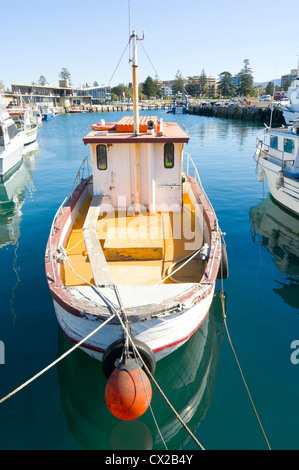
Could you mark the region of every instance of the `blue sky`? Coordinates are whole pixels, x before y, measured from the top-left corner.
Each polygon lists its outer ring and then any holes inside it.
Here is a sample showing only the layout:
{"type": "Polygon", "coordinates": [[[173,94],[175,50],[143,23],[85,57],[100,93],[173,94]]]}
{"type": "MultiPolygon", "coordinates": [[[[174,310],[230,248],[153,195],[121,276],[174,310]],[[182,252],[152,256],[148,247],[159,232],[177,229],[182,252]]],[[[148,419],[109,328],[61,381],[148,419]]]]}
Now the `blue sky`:
{"type": "MultiPolygon", "coordinates": [[[[154,78],[156,73],[161,80],[172,80],[179,70],[184,77],[200,74],[204,68],[206,75],[218,77],[221,72],[228,71],[233,75],[241,71],[244,59],[249,59],[255,81],[266,81],[277,78],[297,67],[299,46],[294,27],[293,16],[298,22],[299,7],[285,8],[282,2],[277,0],[252,1],[248,3],[232,0],[203,0],[130,0],[130,30],[135,29],[139,36],[145,29],[145,38],[138,50],[139,82],[149,75],[154,78]]],[[[95,80],[100,84],[115,86],[119,83],[132,81],[128,48],[115,72],[117,65],[127,45],[129,34],[129,0],[118,0],[90,2],[64,0],[45,2],[34,0],[16,0],[12,2],[3,2],[0,9],[2,46],[1,52],[0,78],[8,88],[11,83],[31,83],[43,75],[50,84],[58,85],[60,71],[64,66],[69,70],[73,85],[78,86],[86,82],[91,86],[95,80]]]]}

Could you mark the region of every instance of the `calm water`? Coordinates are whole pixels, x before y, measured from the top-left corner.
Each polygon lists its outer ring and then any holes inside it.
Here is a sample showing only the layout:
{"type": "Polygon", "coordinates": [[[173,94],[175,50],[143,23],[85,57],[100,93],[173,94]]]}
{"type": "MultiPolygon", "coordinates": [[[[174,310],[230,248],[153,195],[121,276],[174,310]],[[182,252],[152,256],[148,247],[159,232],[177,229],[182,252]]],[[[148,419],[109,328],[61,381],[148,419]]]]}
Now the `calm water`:
{"type": "MultiPolygon", "coordinates": [[[[221,229],[225,232],[229,260],[230,276],[224,283],[229,332],[255,405],[272,449],[299,449],[298,414],[299,365],[291,363],[291,343],[299,338],[299,220],[279,208],[269,197],[267,185],[258,183],[253,158],[257,127],[249,123],[195,116],[165,115],[164,111],[156,111],[165,120],[175,120],[184,125],[191,138],[186,150],[196,162],[205,189],[217,213],[221,229]]],[[[0,341],[5,350],[5,364],[0,363],[0,399],[11,392],[52,362],[70,347],[58,327],[44,272],[44,254],[51,223],[56,210],[71,188],[76,172],[88,151],[81,140],[88,125],[103,118],[109,121],[117,120],[127,113],[58,116],[40,126],[38,137],[38,149],[25,156],[23,166],[0,189],[0,294],[1,298],[0,341]]],[[[77,349],[64,360],[0,405],[0,449],[99,449],[106,450],[129,449],[165,449],[160,432],[169,449],[198,450],[197,445],[181,426],[153,384],[152,409],[136,422],[122,422],[111,415],[104,402],[105,379],[100,364],[77,349]]],[[[181,413],[189,428],[206,449],[266,449],[267,445],[256,418],[227,338],[223,331],[220,298],[216,296],[208,318],[203,327],[183,348],[157,364],[155,378],[177,411],[181,413]]]]}

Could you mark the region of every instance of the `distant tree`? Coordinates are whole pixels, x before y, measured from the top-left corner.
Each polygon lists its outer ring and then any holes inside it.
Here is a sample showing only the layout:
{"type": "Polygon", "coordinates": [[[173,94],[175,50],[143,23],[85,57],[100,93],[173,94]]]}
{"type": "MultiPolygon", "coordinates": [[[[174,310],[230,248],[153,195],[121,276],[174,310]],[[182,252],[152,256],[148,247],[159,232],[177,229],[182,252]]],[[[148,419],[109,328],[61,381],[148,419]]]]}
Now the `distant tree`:
{"type": "Polygon", "coordinates": [[[97,81],[94,81],[93,85],[94,87],[99,86],[97,81]]]}
{"type": "Polygon", "coordinates": [[[38,81],[38,83],[39,85],[44,86],[47,82],[46,78],[44,77],[46,76],[41,75],[38,81]]]}
{"type": "Polygon", "coordinates": [[[113,100],[116,101],[117,99],[121,99],[125,97],[128,98],[132,98],[133,93],[131,88],[126,87],[124,86],[119,86],[121,85],[114,87],[111,90],[111,95],[114,95],[118,98],[113,100]]]}
{"type": "Polygon", "coordinates": [[[221,95],[225,97],[229,97],[233,95],[234,93],[234,87],[232,84],[232,76],[229,72],[225,71],[219,75],[218,80],[218,88],[217,86],[218,91],[221,95]]]}
{"type": "Polygon", "coordinates": [[[188,80],[186,85],[185,86],[186,91],[188,95],[190,95],[194,97],[198,96],[200,92],[199,84],[198,80],[193,79],[195,78],[190,77],[188,80]]]}
{"type": "Polygon", "coordinates": [[[274,83],[272,82],[268,82],[267,86],[266,87],[266,91],[265,89],[266,94],[273,96],[274,94],[274,88],[275,90],[274,83]]]}
{"type": "Polygon", "coordinates": [[[250,67],[249,60],[245,58],[244,62],[244,66],[241,70],[239,74],[239,94],[244,96],[248,95],[252,95],[254,90],[253,83],[253,79],[252,70],[250,67]]]}
{"type": "Polygon", "coordinates": [[[172,91],[174,95],[179,92],[182,93],[184,93],[185,89],[183,77],[180,71],[178,70],[175,76],[175,79],[172,85],[172,91]]]}
{"type": "Polygon", "coordinates": [[[144,82],[141,90],[144,95],[148,98],[150,98],[152,96],[157,97],[161,97],[162,95],[161,86],[159,85],[157,80],[153,80],[152,77],[148,76],[144,82]]]}
{"type": "Polygon", "coordinates": [[[4,93],[5,87],[5,85],[3,81],[1,79],[0,82],[0,93],[4,93]]]}
{"type": "Polygon", "coordinates": [[[205,95],[206,94],[208,90],[207,81],[207,76],[204,69],[203,68],[199,78],[199,90],[201,95],[205,95]]]}
{"type": "Polygon", "coordinates": [[[68,71],[64,66],[59,74],[59,77],[64,80],[69,80],[70,85],[71,83],[71,76],[69,71],[68,71]]]}

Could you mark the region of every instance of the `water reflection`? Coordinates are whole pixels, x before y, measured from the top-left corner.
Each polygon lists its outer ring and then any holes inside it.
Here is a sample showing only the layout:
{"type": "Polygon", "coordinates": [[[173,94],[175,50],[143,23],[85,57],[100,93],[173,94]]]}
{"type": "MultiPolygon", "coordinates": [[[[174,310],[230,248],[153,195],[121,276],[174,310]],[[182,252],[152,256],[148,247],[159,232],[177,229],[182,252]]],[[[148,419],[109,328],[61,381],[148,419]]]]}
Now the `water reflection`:
{"type": "Polygon", "coordinates": [[[249,215],[251,223],[251,231],[253,242],[259,241],[260,246],[266,247],[269,252],[274,256],[274,261],[282,273],[286,275],[285,282],[276,281],[279,287],[274,289],[284,300],[288,304],[297,308],[299,307],[299,298],[298,294],[299,280],[299,219],[276,204],[269,194],[268,197],[264,199],[255,207],[251,208],[249,215]]]}
{"type": "Polygon", "coordinates": [[[34,190],[32,179],[32,173],[35,163],[35,158],[41,153],[37,142],[36,142],[27,147],[26,154],[23,158],[21,165],[7,178],[4,181],[0,182],[0,248],[9,244],[15,245],[17,242],[20,235],[20,222],[22,214],[21,209],[25,200],[25,191],[27,187],[31,195],[34,190]]]}
{"type": "MultiPolygon", "coordinates": [[[[107,409],[104,398],[106,380],[102,372],[101,365],[98,361],[94,360],[78,349],[61,361],[58,366],[62,405],[70,431],[81,447],[85,449],[120,450],[138,450],[165,449],[160,432],[169,450],[182,449],[191,438],[182,426],[156,387],[152,383],[153,395],[151,405],[157,424],[155,424],[150,408],[139,420],[126,422],[115,418],[107,409]]],[[[205,322],[193,337],[181,348],[170,356],[159,362],[155,374],[155,379],[175,409],[180,415],[191,431],[195,433],[209,407],[214,388],[219,349],[222,337],[217,328],[217,322],[221,323],[221,317],[217,318],[217,311],[221,311],[218,296],[215,301],[205,322]]],[[[58,357],[72,346],[59,330],[58,343],[58,357]]]]}

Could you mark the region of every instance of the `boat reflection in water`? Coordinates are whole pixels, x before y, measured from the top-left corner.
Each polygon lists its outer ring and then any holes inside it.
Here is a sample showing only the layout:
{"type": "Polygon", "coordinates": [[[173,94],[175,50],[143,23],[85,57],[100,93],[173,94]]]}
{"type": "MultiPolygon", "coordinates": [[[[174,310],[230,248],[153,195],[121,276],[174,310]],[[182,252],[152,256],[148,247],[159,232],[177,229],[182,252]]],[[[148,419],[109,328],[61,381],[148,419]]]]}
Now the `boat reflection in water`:
{"type": "Polygon", "coordinates": [[[282,273],[286,275],[286,282],[276,281],[280,287],[273,290],[279,294],[288,305],[297,308],[299,307],[298,291],[299,283],[299,218],[277,205],[269,194],[267,198],[263,199],[259,204],[251,209],[249,215],[250,216],[252,237],[254,242],[258,240],[259,244],[267,249],[275,258],[274,262],[282,273]]]}
{"type": "Polygon", "coordinates": [[[16,245],[17,242],[20,235],[20,222],[22,214],[21,209],[25,200],[25,191],[28,186],[32,192],[32,171],[34,163],[34,159],[39,153],[39,148],[37,143],[34,144],[29,146],[28,147],[26,155],[18,168],[7,178],[0,182],[0,248],[6,245],[16,245]]]}
{"type": "MultiPolygon", "coordinates": [[[[71,433],[81,447],[85,449],[120,450],[165,450],[165,444],[168,449],[182,449],[192,438],[182,426],[154,384],[151,406],[141,418],[133,421],[122,421],[114,417],[109,411],[103,398],[107,381],[98,362],[77,349],[58,364],[62,406],[71,433]],[[161,440],[160,432],[165,443],[161,440]],[[157,423],[155,424],[152,413],[157,423]]],[[[194,434],[208,410],[213,392],[219,355],[219,349],[222,339],[220,298],[216,296],[209,313],[202,326],[184,346],[157,364],[155,379],[169,401],[191,431],[194,434]]],[[[58,338],[58,358],[72,346],[59,329],[58,338]]]]}

